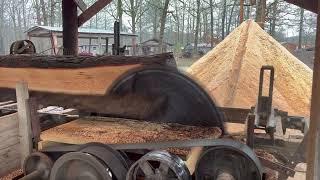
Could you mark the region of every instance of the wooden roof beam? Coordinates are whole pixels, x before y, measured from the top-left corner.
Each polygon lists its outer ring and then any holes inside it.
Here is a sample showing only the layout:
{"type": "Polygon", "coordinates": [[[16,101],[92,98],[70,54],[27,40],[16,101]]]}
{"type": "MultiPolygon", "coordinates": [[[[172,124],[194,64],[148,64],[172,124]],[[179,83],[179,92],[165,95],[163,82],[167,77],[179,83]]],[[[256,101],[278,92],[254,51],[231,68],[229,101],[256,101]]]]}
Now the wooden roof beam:
{"type": "Polygon", "coordinates": [[[78,17],[78,27],[82,26],[83,24],[95,15],[107,5],[113,0],[97,0],[95,3],[88,8],[81,14],[78,17]]]}
{"type": "Polygon", "coordinates": [[[285,0],[286,2],[297,5],[298,6],[313,12],[316,13],[318,13],[317,9],[319,2],[318,0],[285,0]]]}

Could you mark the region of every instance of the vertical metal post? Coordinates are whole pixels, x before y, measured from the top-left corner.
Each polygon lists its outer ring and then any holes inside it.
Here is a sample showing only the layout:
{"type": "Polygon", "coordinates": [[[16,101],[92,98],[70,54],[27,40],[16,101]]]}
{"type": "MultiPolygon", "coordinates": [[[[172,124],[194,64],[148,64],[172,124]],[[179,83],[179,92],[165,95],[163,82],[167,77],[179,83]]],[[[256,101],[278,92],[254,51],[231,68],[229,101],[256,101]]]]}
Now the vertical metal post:
{"type": "Polygon", "coordinates": [[[63,54],[66,55],[78,55],[78,22],[77,7],[76,2],[75,4],[73,0],[62,0],[62,10],[63,30],[63,54]]]}
{"type": "Polygon", "coordinates": [[[113,51],[113,55],[120,55],[120,23],[117,21],[115,21],[114,26],[114,38],[113,51]]]}
{"type": "Polygon", "coordinates": [[[108,45],[109,41],[108,43],[109,38],[107,36],[106,38],[106,43],[105,41],[106,46],[105,50],[105,54],[108,54],[108,45]]]}
{"type": "Polygon", "coordinates": [[[320,49],[320,7],[318,7],[317,30],[316,42],[315,51],[314,67],[313,74],[313,82],[311,103],[310,124],[310,128],[308,133],[309,137],[308,136],[307,157],[307,171],[306,180],[320,180],[320,174],[319,170],[320,166],[320,139],[320,110],[319,112],[320,103],[320,49]]]}
{"type": "Polygon", "coordinates": [[[250,148],[254,148],[254,136],[255,120],[255,115],[253,114],[249,114],[247,118],[246,137],[246,143],[250,148]]]}

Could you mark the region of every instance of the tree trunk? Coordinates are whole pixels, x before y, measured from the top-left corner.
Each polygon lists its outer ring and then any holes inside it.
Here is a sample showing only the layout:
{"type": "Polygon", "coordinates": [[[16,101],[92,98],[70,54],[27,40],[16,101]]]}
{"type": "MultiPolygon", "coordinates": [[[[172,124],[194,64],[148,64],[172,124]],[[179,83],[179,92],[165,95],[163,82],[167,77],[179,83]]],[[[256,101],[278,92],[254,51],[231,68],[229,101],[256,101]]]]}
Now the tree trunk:
{"type": "Polygon", "coordinates": [[[56,4],[55,0],[50,0],[50,26],[52,26],[53,27],[55,23],[55,2],[56,4]]]}
{"type": "Polygon", "coordinates": [[[26,20],[27,19],[26,12],[26,4],[25,0],[22,0],[22,5],[23,11],[22,9],[23,13],[22,11],[23,17],[23,30],[26,30],[27,29],[27,25],[26,20]]]}
{"type": "Polygon", "coordinates": [[[278,0],[276,0],[272,6],[273,6],[272,9],[272,13],[271,17],[272,17],[270,21],[270,34],[274,37],[276,32],[275,31],[276,25],[276,21],[278,17],[276,16],[278,16],[277,11],[278,11],[277,8],[278,4],[278,0]]]}
{"type": "Polygon", "coordinates": [[[230,29],[232,21],[233,14],[235,6],[237,1],[234,1],[234,3],[231,9],[230,16],[229,17],[229,21],[227,27],[227,34],[226,32],[227,36],[230,32],[230,29]]]}
{"type": "Polygon", "coordinates": [[[43,18],[43,22],[46,27],[48,24],[48,20],[47,16],[46,7],[44,0],[40,0],[41,9],[43,18]]]}
{"type": "Polygon", "coordinates": [[[157,15],[158,13],[156,9],[155,10],[153,22],[153,38],[156,38],[157,36],[157,26],[158,28],[157,24],[158,26],[157,15]]]}
{"type": "Polygon", "coordinates": [[[40,8],[38,0],[34,0],[34,3],[36,11],[37,21],[37,25],[41,25],[42,24],[41,21],[41,17],[40,8]]]}
{"type": "Polygon", "coordinates": [[[198,40],[200,21],[200,0],[197,0],[197,8],[196,23],[195,35],[194,42],[194,53],[195,55],[198,51],[198,40]]]}
{"type": "Polygon", "coordinates": [[[260,0],[257,6],[256,17],[256,22],[260,25],[262,29],[264,29],[265,23],[265,18],[266,12],[265,14],[266,4],[266,0],[260,0]]]}
{"type": "Polygon", "coordinates": [[[4,19],[4,2],[6,1],[0,1],[1,2],[0,5],[0,54],[4,54],[5,49],[4,44],[3,35],[4,19]]]}
{"type": "Polygon", "coordinates": [[[159,42],[159,53],[163,53],[163,44],[164,34],[165,26],[167,15],[168,8],[169,6],[169,1],[171,0],[165,0],[164,6],[162,12],[162,14],[160,20],[160,27],[159,42]]]}
{"type": "Polygon", "coordinates": [[[183,46],[184,42],[184,37],[185,31],[184,33],[185,27],[185,17],[186,3],[184,3],[183,6],[182,23],[181,32],[182,32],[181,35],[181,43],[183,46]]]}
{"type": "Polygon", "coordinates": [[[226,0],[223,0],[223,8],[222,17],[222,21],[221,25],[222,31],[221,29],[222,41],[225,37],[225,25],[226,15],[227,7],[226,0]]]}
{"type": "Polygon", "coordinates": [[[211,41],[210,39],[211,48],[213,48],[214,44],[214,33],[213,29],[214,27],[213,22],[214,24],[214,20],[213,17],[214,19],[213,12],[213,0],[211,0],[209,1],[210,5],[210,31],[211,41]]]}
{"type": "Polygon", "coordinates": [[[303,30],[304,20],[304,9],[302,8],[300,8],[300,15],[299,30],[299,38],[298,49],[301,49],[302,47],[303,30]]]}
{"type": "Polygon", "coordinates": [[[118,0],[117,3],[118,1],[117,6],[117,16],[119,23],[120,27],[120,31],[122,31],[122,19],[123,11],[122,4],[122,0],[118,0]]]}

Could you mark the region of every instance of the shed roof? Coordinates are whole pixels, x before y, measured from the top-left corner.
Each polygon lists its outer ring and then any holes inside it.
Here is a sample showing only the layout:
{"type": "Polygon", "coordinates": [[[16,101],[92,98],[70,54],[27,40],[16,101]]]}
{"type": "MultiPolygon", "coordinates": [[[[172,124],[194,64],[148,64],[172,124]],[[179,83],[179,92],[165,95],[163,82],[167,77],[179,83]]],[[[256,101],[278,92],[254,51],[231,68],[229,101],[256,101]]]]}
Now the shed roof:
{"type": "MultiPolygon", "coordinates": [[[[30,28],[26,31],[27,34],[32,37],[50,37],[51,32],[52,33],[56,33],[56,34],[58,37],[62,37],[62,27],[41,26],[38,25],[30,28]]],[[[100,36],[103,38],[109,37],[113,37],[114,34],[113,31],[112,31],[101,29],[83,28],[79,28],[78,30],[79,34],[79,38],[97,38],[100,36]]],[[[120,35],[123,36],[131,37],[138,36],[135,34],[128,33],[126,32],[121,32],[120,35]]]]}
{"type": "Polygon", "coordinates": [[[298,6],[313,12],[316,13],[318,13],[319,1],[320,0],[284,0],[287,1],[289,3],[294,4],[298,6]]]}

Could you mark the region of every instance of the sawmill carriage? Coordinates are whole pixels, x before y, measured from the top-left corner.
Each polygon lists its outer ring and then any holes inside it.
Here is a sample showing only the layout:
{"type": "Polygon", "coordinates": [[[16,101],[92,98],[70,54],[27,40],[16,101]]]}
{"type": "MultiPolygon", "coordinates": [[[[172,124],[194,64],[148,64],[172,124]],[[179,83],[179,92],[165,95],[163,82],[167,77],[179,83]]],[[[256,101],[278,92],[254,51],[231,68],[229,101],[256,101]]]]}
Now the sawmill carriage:
{"type": "MultiPolygon", "coordinates": [[[[81,133],[71,130],[77,128],[92,128],[94,134],[94,122],[101,121],[100,125],[105,127],[97,130],[103,140],[98,140],[88,132],[86,141],[77,140],[76,144],[65,141],[58,145],[43,147],[25,158],[23,169],[24,173],[23,179],[140,179],[177,179],[181,180],[192,179],[263,179],[265,173],[262,164],[281,173],[286,177],[294,175],[294,166],[305,159],[296,157],[297,153],[302,155],[303,147],[292,156],[284,156],[284,163],[276,163],[262,156],[257,156],[253,146],[274,144],[276,141],[273,135],[276,131],[275,123],[281,116],[283,128],[281,132],[287,128],[286,124],[294,124],[296,128],[302,130],[305,124],[304,119],[297,117],[295,123],[291,123],[286,113],[282,116],[274,115],[272,105],[272,88],[269,97],[258,96],[258,110],[218,107],[212,99],[198,83],[177,69],[172,53],[142,57],[106,56],[91,57],[45,56],[15,55],[0,57],[0,74],[7,74],[1,77],[0,82],[2,94],[2,101],[15,98],[15,85],[23,80],[28,83],[30,97],[35,98],[38,105],[42,106],[55,105],[79,109],[80,118],[69,123],[48,129],[40,121],[32,121],[33,136],[33,144],[36,149],[40,139],[45,139],[58,128],[58,134],[70,133],[73,139],[86,139],[81,133]],[[225,122],[247,123],[247,136],[242,136],[247,140],[241,142],[241,138],[236,140],[229,135],[224,126],[225,122]],[[255,138],[254,129],[259,126],[266,130],[270,137],[259,140],[255,138]],[[33,130],[35,126],[48,130],[41,133],[33,130]],[[36,73],[38,79],[33,78],[36,73]],[[75,138],[72,134],[79,134],[75,138]],[[104,128],[105,133],[100,130],[104,128]]],[[[270,67],[262,67],[261,74],[262,79],[264,70],[274,70],[270,67]]],[[[279,150],[275,155],[281,154],[279,150]]]]}

